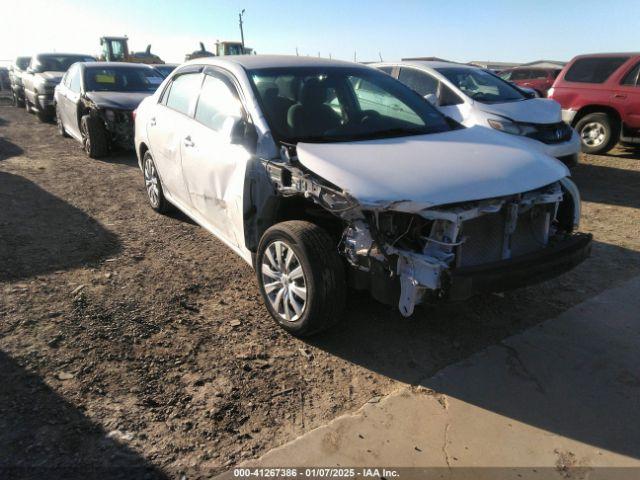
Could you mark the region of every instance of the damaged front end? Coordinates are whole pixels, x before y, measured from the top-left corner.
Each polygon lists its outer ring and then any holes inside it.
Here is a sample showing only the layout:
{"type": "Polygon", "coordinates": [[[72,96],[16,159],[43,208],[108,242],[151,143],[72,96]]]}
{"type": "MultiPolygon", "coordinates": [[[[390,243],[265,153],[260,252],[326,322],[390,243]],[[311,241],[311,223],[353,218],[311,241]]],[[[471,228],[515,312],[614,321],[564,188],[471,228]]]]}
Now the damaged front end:
{"type": "Polygon", "coordinates": [[[301,196],[333,215],[340,223],[340,238],[338,248],[350,267],[349,278],[352,287],[369,290],[374,298],[388,304],[397,304],[402,315],[411,316],[417,304],[446,300],[461,300],[478,293],[506,290],[538,282],[558,275],[574,267],[590,255],[591,236],[574,232],[580,217],[580,200],[578,191],[572,181],[565,178],[536,190],[495,198],[434,206],[405,201],[367,204],[360,203],[346,192],[316,176],[297,161],[293,149],[283,148],[281,161],[267,161],[263,162],[276,195],[283,198],[301,196]]]}
{"type": "Polygon", "coordinates": [[[109,138],[110,144],[128,150],[133,149],[134,143],[134,120],[132,111],[107,108],[99,108],[96,112],[104,122],[105,128],[109,138]]]}

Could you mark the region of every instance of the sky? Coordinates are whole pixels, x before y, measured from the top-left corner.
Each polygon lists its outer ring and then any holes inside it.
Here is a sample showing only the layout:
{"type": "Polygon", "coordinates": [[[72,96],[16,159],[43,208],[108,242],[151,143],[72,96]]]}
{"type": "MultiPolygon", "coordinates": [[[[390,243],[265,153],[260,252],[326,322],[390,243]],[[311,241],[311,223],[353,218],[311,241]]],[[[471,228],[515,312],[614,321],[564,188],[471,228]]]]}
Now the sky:
{"type": "Polygon", "coordinates": [[[153,52],[169,62],[182,62],[186,53],[198,49],[198,41],[203,41],[208,50],[213,50],[215,40],[239,40],[238,12],[245,8],[245,43],[260,53],[293,54],[318,56],[360,61],[397,60],[403,57],[434,56],[457,61],[482,60],[524,62],[541,59],[568,60],[580,53],[640,50],[640,0],[536,0],[527,2],[512,0],[360,0],[286,1],[282,0],[67,0],[0,0],[0,60],[47,51],[99,54],[99,36],[127,34],[131,51],[143,50],[151,43],[153,52]]]}

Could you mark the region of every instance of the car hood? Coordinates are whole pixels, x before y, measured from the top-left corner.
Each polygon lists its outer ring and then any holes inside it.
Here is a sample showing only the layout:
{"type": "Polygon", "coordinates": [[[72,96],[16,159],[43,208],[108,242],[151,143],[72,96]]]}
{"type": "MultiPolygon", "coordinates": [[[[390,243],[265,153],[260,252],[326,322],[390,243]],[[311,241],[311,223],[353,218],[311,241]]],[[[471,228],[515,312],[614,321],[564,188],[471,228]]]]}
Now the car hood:
{"type": "Polygon", "coordinates": [[[561,121],[561,108],[559,103],[553,100],[544,98],[534,98],[520,101],[492,104],[477,103],[478,108],[484,112],[505,117],[518,122],[543,124],[556,123],[561,121]]]}
{"type": "Polygon", "coordinates": [[[59,83],[64,75],[65,72],[50,71],[46,71],[38,74],[39,75],[43,78],[49,83],[59,83]]]}
{"type": "Polygon", "coordinates": [[[570,174],[568,170],[560,161],[536,151],[526,149],[526,145],[518,138],[481,127],[474,127],[437,134],[343,143],[297,143],[298,160],[314,173],[344,190],[363,205],[373,207],[394,204],[392,209],[402,211],[415,211],[434,206],[503,196],[533,190],[552,183],[570,174]]]}
{"type": "Polygon", "coordinates": [[[87,92],[85,96],[95,103],[98,107],[122,110],[135,110],[143,99],[153,94],[153,92],[87,92]]]}

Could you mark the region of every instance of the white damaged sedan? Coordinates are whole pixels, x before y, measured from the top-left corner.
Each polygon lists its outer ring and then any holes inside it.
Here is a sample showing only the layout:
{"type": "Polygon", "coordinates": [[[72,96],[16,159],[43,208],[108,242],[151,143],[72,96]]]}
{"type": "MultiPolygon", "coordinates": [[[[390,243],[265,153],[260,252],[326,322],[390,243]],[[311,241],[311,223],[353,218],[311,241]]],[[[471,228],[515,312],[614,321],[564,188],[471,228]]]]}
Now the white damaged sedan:
{"type": "Polygon", "coordinates": [[[443,115],[402,83],[370,67],[344,62],[285,56],[241,56],[196,59],[174,70],[154,95],[144,100],[137,111],[135,130],[136,149],[151,207],[163,213],[172,204],[208,230],[254,267],[266,307],[277,323],[294,335],[310,335],[339,321],[349,287],[369,290],[375,299],[397,305],[402,315],[410,316],[419,303],[466,299],[473,295],[516,288],[554,277],[576,266],[590,255],[591,235],[576,232],[580,215],[580,196],[564,164],[525,145],[520,139],[479,127],[466,128],[443,115]]]}

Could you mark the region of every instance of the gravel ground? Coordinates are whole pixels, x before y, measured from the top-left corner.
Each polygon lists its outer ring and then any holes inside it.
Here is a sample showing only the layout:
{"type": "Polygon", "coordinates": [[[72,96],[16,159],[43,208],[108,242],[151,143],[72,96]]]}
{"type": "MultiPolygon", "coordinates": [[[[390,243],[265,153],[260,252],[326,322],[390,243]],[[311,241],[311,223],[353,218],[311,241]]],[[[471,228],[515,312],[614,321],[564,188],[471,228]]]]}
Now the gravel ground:
{"type": "Polygon", "coordinates": [[[22,110],[0,106],[0,384],[0,471],[21,478],[177,478],[206,478],[276,446],[407,383],[414,383],[486,346],[539,323],[600,292],[640,273],[640,151],[619,148],[607,156],[583,156],[573,175],[583,194],[583,229],[596,236],[592,258],[561,278],[533,287],[456,304],[419,309],[412,320],[359,294],[350,298],[344,323],[309,341],[300,341],[275,328],[261,301],[252,270],[212,236],[180,214],[160,216],[148,207],[134,154],[117,154],[101,161],[87,159],[75,141],[57,136],[53,124],[42,124],[22,110]]]}

